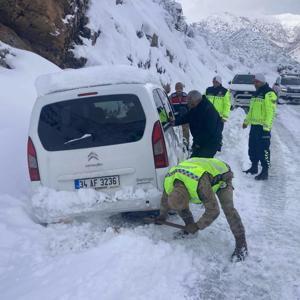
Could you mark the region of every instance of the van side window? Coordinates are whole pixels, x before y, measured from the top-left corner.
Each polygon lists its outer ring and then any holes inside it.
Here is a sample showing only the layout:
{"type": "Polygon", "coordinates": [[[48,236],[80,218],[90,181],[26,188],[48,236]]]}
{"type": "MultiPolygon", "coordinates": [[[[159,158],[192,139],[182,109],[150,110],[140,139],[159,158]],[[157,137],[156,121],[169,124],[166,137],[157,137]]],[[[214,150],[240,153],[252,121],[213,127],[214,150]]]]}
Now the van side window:
{"type": "Polygon", "coordinates": [[[168,113],[162,101],[160,95],[159,97],[158,89],[154,90],[153,91],[153,95],[154,99],[157,109],[160,121],[161,122],[163,126],[169,123],[169,119],[168,113]]]}
{"type": "Polygon", "coordinates": [[[159,95],[161,99],[165,109],[169,118],[172,116],[174,118],[173,112],[174,113],[168,97],[164,91],[160,89],[157,89],[159,95]]]}

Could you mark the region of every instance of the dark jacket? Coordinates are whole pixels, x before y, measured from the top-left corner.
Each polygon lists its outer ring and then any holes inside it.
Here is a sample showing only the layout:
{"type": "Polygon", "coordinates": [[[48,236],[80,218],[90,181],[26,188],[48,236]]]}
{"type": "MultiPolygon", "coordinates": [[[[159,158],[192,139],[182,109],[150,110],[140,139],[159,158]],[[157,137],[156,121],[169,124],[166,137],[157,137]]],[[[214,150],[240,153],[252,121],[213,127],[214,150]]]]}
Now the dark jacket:
{"type": "Polygon", "coordinates": [[[171,95],[169,98],[174,110],[176,116],[177,115],[182,116],[188,112],[187,101],[187,94],[184,92],[178,94],[175,92],[171,94],[171,95]]]}
{"type": "Polygon", "coordinates": [[[266,83],[258,89],[256,91],[253,95],[252,98],[258,98],[256,97],[264,99],[267,93],[272,92],[273,92],[275,91],[271,88],[270,87],[268,83],[266,83]]]}
{"type": "Polygon", "coordinates": [[[214,96],[218,96],[223,97],[225,96],[228,90],[221,85],[217,87],[212,86],[207,88],[206,91],[206,96],[210,95],[214,96]]]}
{"type": "Polygon", "coordinates": [[[204,96],[202,96],[202,101],[198,105],[198,106],[190,110],[188,113],[181,117],[177,117],[175,123],[176,126],[188,123],[190,127],[190,130],[194,140],[194,144],[198,145],[202,147],[219,147],[222,143],[222,132],[223,124],[221,119],[218,113],[215,109],[212,103],[204,96]]]}

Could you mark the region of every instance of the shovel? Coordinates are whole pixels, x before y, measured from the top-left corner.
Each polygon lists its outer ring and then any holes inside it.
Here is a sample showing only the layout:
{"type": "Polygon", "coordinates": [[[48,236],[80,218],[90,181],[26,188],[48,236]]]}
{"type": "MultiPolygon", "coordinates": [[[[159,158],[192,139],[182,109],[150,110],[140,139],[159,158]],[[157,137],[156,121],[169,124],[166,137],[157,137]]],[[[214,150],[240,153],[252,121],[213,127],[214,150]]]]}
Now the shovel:
{"type": "Polygon", "coordinates": [[[154,218],[146,218],[148,217],[144,218],[145,223],[150,224],[155,223],[153,224],[164,225],[172,227],[183,230],[185,230],[185,226],[178,224],[166,221],[160,220],[158,220],[154,218]]]}

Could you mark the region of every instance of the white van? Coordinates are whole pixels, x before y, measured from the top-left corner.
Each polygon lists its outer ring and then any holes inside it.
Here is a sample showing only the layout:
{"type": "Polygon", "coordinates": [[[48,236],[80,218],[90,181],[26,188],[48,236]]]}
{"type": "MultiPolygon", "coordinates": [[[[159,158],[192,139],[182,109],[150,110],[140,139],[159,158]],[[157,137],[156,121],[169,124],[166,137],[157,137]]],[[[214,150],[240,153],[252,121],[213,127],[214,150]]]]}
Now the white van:
{"type": "Polygon", "coordinates": [[[83,189],[95,189],[108,194],[111,198],[117,192],[127,187],[140,188],[144,190],[156,188],[159,192],[145,199],[116,201],[105,203],[96,208],[100,211],[113,212],[142,211],[159,209],[160,197],[163,187],[164,176],[169,168],[185,158],[184,148],[174,131],[170,123],[173,113],[167,96],[159,84],[149,82],[149,74],[145,71],[126,66],[117,67],[95,67],[78,70],[67,70],[56,74],[44,75],[37,80],[38,97],[32,112],[29,131],[28,144],[28,162],[30,178],[35,191],[38,187],[45,187],[59,191],[77,191],[83,189]]]}

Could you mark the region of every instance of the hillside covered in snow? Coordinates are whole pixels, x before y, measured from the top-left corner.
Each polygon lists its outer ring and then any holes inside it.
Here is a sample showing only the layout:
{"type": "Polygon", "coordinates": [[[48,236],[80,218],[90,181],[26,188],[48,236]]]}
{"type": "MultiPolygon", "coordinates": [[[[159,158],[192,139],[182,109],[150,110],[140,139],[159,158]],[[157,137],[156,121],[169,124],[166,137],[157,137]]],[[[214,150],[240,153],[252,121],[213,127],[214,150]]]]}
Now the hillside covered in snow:
{"type": "Polygon", "coordinates": [[[118,5],[113,1],[92,1],[87,14],[89,21],[87,25],[92,31],[98,33],[96,40],[83,39],[83,45],[76,45],[74,52],[78,57],[83,57],[87,59],[87,65],[94,65],[131,64],[158,74],[162,83],[174,85],[176,81],[183,81],[188,88],[196,88],[203,89],[211,82],[211,78],[218,72],[226,78],[231,78],[233,73],[229,66],[236,65],[238,69],[244,66],[237,66],[233,60],[215,50],[210,49],[202,37],[195,34],[194,29],[185,22],[181,5],[173,1],[167,0],[153,0],[151,1],[119,1],[118,5]]]}
{"type": "MultiPolygon", "coordinates": [[[[119,215],[100,217],[96,215],[78,218],[71,223],[43,226],[37,223],[32,213],[30,187],[27,165],[26,147],[30,114],[37,95],[34,85],[36,79],[40,74],[61,72],[60,68],[49,60],[57,62],[61,67],[70,66],[57,51],[47,58],[46,42],[40,50],[48,60],[36,54],[33,46],[24,51],[0,42],[0,136],[1,140],[0,155],[0,298],[4,300],[80,300],[84,299],[99,300],[131,299],[184,300],[219,299],[300,300],[300,262],[299,258],[300,238],[299,166],[300,128],[299,124],[300,112],[299,106],[279,105],[272,133],[270,180],[266,182],[258,182],[241,171],[249,167],[248,150],[249,129],[242,129],[245,112],[241,109],[234,110],[225,126],[222,151],[217,157],[229,163],[234,173],[234,203],[245,225],[250,255],[245,262],[233,264],[229,260],[234,247],[234,241],[223,212],[213,224],[192,238],[178,240],[174,239],[175,230],[165,226],[148,225],[137,219],[123,218],[119,215]]],[[[90,0],[86,15],[78,11],[76,4],[89,2],[78,0],[65,10],[71,15],[64,15],[59,21],[74,33],[66,24],[79,24],[76,28],[76,41],[69,40],[69,36],[60,39],[60,47],[72,45],[72,58],[68,63],[74,63],[73,55],[81,62],[89,65],[104,65],[107,69],[116,64],[136,65],[158,78],[162,84],[171,84],[173,90],[176,81],[183,81],[186,85],[186,90],[195,89],[202,91],[210,84],[213,76],[217,73],[223,77],[225,84],[236,72],[261,71],[271,79],[275,76],[279,62],[295,65],[285,49],[297,54],[296,40],[298,21],[285,26],[295,28],[286,35],[286,29],[270,25],[259,25],[258,31],[250,31],[252,21],[240,17],[236,23],[227,15],[223,23],[218,18],[214,26],[202,23],[194,25],[187,24],[181,6],[170,0],[90,0]],[[259,41],[260,51],[247,46],[252,41],[259,41]],[[79,26],[83,18],[85,30],[79,26]]],[[[97,191],[89,190],[85,193],[58,193],[54,190],[49,193],[59,208],[64,207],[65,202],[79,197],[84,202],[95,195],[97,191]]],[[[191,205],[196,219],[205,211],[201,206],[191,205]]],[[[60,27],[51,22],[51,32],[59,35],[64,26],[60,27]]],[[[30,6],[36,17],[35,5],[38,0],[32,0],[30,6]]],[[[27,7],[28,1],[19,1],[19,8],[27,7]]],[[[181,223],[180,217],[173,215],[171,221],[181,223]]],[[[39,194],[38,201],[47,197],[47,192],[39,194]]],[[[43,1],[39,2],[44,7],[55,1],[43,1]]],[[[19,22],[27,14],[19,12],[19,22]]]]}
{"type": "Polygon", "coordinates": [[[228,14],[220,16],[212,16],[196,24],[190,25],[186,23],[181,5],[173,1],[167,0],[153,0],[144,2],[126,1],[119,1],[118,5],[110,1],[92,1],[87,14],[89,21],[87,25],[92,31],[98,33],[95,40],[83,39],[83,45],[77,45],[74,51],[76,56],[87,58],[87,65],[102,64],[128,63],[159,73],[163,83],[173,83],[179,80],[185,82],[188,87],[197,86],[202,90],[210,83],[212,75],[218,72],[225,77],[226,81],[230,80],[233,74],[239,72],[262,72],[266,74],[275,74],[279,66],[296,68],[300,65],[293,59],[297,56],[298,26],[297,17],[292,23],[283,21],[289,18],[282,16],[253,20],[228,14]],[[294,51],[294,58],[289,54],[294,51]],[[283,40],[283,45],[278,42],[283,40]]]}
{"type": "Polygon", "coordinates": [[[251,68],[258,68],[259,63],[262,69],[275,68],[279,66],[289,66],[299,68],[300,61],[297,61],[300,42],[300,16],[294,15],[282,15],[251,18],[247,17],[237,16],[229,13],[225,13],[221,15],[213,15],[206,18],[194,25],[195,30],[204,37],[208,44],[222,53],[227,55],[233,59],[251,68]]]}
{"type": "MultiPolygon", "coordinates": [[[[295,60],[299,57],[299,20],[300,16],[284,15],[252,19],[227,13],[223,15],[214,15],[195,24],[187,24],[181,5],[174,0],[151,0],[143,1],[123,0],[109,1],[86,0],[82,2],[75,1],[70,9],[61,9],[66,5],[61,3],[55,18],[51,3],[42,15],[36,17],[39,22],[45,18],[53,18],[54,25],[43,27],[39,23],[33,24],[43,37],[51,36],[51,39],[36,39],[31,41],[31,46],[23,49],[34,51],[40,54],[63,67],[78,67],[84,65],[100,65],[123,64],[134,65],[159,75],[162,84],[170,84],[174,86],[175,81],[183,81],[188,89],[194,87],[204,90],[211,82],[211,78],[217,73],[224,77],[224,82],[229,81],[236,72],[261,72],[275,76],[279,66],[294,68],[299,66],[295,60]],[[58,16],[63,16],[62,22],[58,16]],[[63,52],[60,47],[65,47],[63,52]],[[34,45],[35,40],[38,45],[34,45]]],[[[15,31],[21,36],[3,34],[7,29],[0,29],[0,39],[17,47],[21,47],[22,43],[19,39],[27,40],[28,33],[24,36],[23,31],[15,31]]],[[[26,5],[21,4],[18,10],[23,9],[25,15],[20,17],[29,22],[32,14],[38,15],[31,4],[26,13],[26,5]]],[[[18,28],[23,24],[11,23],[13,28],[18,28]]],[[[17,10],[14,14],[22,14],[17,10]]],[[[8,22],[7,18],[3,18],[4,22],[8,22]]]]}

